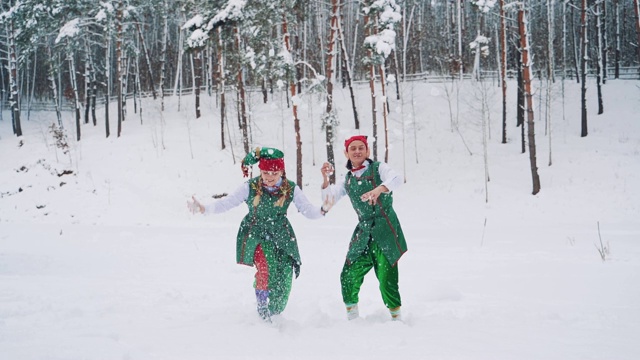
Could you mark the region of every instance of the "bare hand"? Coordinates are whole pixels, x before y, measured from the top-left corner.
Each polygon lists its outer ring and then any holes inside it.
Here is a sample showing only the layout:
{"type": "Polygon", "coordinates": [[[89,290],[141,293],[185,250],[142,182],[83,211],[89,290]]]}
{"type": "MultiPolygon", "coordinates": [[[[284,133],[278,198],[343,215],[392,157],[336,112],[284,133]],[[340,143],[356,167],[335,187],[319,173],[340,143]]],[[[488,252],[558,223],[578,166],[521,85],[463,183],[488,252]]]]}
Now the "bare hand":
{"type": "Polygon", "coordinates": [[[335,202],[335,198],[331,196],[327,195],[324,199],[323,202],[322,209],[325,213],[329,211],[331,209],[335,202]]]}
{"type": "Polygon", "coordinates": [[[321,170],[322,175],[326,178],[334,173],[334,167],[330,163],[326,162],[322,165],[321,170]]]}
{"type": "Polygon", "coordinates": [[[205,209],[203,205],[197,200],[196,200],[194,196],[192,196],[192,200],[191,201],[187,201],[187,206],[190,212],[194,214],[197,212],[202,213],[200,214],[204,213],[205,209]]]}
{"type": "Polygon", "coordinates": [[[379,187],[378,187],[374,189],[373,190],[363,194],[361,197],[361,201],[366,202],[367,202],[371,205],[373,205],[376,203],[379,196],[382,191],[383,190],[379,187]]]}

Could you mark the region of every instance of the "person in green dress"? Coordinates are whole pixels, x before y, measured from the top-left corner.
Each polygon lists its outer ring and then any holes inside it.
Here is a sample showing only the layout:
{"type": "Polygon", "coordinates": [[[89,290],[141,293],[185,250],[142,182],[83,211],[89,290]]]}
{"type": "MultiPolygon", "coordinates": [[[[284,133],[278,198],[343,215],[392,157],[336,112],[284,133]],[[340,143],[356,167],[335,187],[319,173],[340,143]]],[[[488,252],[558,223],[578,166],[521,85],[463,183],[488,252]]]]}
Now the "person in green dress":
{"type": "Polygon", "coordinates": [[[280,314],[286,307],[291,289],[293,273],[298,278],[301,262],[296,235],[287,217],[288,208],[293,203],[301,214],[310,219],[322,218],[326,212],[321,206],[314,206],[296,184],[286,178],[283,153],[279,149],[263,147],[249,153],[242,162],[243,173],[247,178],[249,166],[258,163],[260,175],[249,180],[228,196],[205,205],[194,198],[187,203],[188,207],[193,213],[212,214],[225,212],[243,203],[248,206],[249,212],[242,220],[237,236],[236,257],[237,263],[255,267],[256,271],[254,284],[258,314],[265,320],[270,321],[272,315],[280,314]]]}
{"type": "Polygon", "coordinates": [[[356,135],[345,140],[345,154],[348,159],[347,164],[348,172],[344,180],[332,185],[329,184],[329,177],[334,171],[332,164],[324,163],[321,170],[323,176],[322,195],[325,204],[333,204],[345,195],[349,197],[352,205],[358,216],[358,222],[352,236],[340,278],[343,299],[347,312],[347,317],[350,321],[359,317],[358,305],[360,288],[367,273],[373,268],[378,280],[383,302],[390,312],[392,320],[401,320],[401,299],[398,283],[398,260],[408,250],[405,238],[393,205],[392,191],[398,188],[404,181],[388,164],[371,160],[366,136],[356,135]]]}

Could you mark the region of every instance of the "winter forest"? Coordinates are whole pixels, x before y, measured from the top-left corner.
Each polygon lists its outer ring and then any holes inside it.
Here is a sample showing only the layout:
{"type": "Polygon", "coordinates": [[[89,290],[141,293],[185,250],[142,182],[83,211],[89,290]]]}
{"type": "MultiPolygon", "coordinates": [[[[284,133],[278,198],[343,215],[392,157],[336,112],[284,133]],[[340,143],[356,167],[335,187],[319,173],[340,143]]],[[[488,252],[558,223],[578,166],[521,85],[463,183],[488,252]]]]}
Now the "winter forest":
{"type": "Polygon", "coordinates": [[[290,359],[591,360],[638,360],[640,353],[640,118],[640,0],[0,0],[0,359],[5,360],[131,360],[290,359]],[[398,262],[403,321],[392,321],[381,295],[375,271],[368,272],[359,294],[359,318],[349,321],[341,292],[341,272],[359,214],[349,199],[340,200],[316,219],[307,218],[292,205],[286,215],[295,231],[302,264],[284,311],[267,323],[256,313],[255,268],[236,263],[236,238],[247,209],[245,202],[221,214],[193,214],[186,205],[193,197],[209,205],[247,185],[240,166],[246,154],[261,146],[282,150],[286,179],[298,185],[314,209],[323,204],[321,167],[328,161],[336,171],[326,183],[348,179],[344,140],[354,135],[367,135],[371,158],[384,163],[403,179],[393,191],[393,206],[407,240],[407,250],[398,262]]]}
{"type": "MultiPolygon", "coordinates": [[[[523,153],[526,135],[534,172],[535,168],[534,120],[531,83],[537,79],[547,84],[546,89],[559,80],[583,83],[581,136],[588,135],[588,115],[586,111],[586,78],[597,78],[598,96],[598,113],[604,112],[601,85],[611,78],[638,79],[640,62],[640,24],[637,0],[425,1],[421,0],[305,1],[256,1],[240,0],[218,1],[147,0],[95,1],[4,1],[0,21],[5,30],[2,37],[2,107],[10,110],[14,134],[22,136],[21,123],[36,108],[57,112],[58,126],[62,127],[60,111],[75,111],[75,128],[65,130],[81,141],[83,123],[98,126],[97,117],[104,121],[105,136],[123,136],[122,122],[131,117],[142,98],[154,98],[164,107],[165,97],[195,96],[195,105],[191,110],[196,118],[201,117],[200,96],[214,96],[219,109],[221,150],[228,146],[227,126],[239,126],[245,154],[252,146],[252,125],[246,92],[261,93],[261,102],[270,103],[275,92],[286,92],[298,144],[302,131],[297,105],[298,99],[315,93],[325,97],[326,110],[322,120],[326,135],[328,160],[334,161],[333,141],[336,118],[332,103],[333,87],[350,88],[353,105],[352,120],[358,130],[362,121],[371,121],[372,133],[378,146],[373,147],[374,159],[388,157],[388,97],[401,98],[400,83],[411,81],[499,81],[502,87],[503,127],[507,124],[507,96],[518,96],[517,124],[529,123],[529,134],[522,125],[523,153]],[[353,93],[354,83],[369,83],[371,95],[370,112],[358,114],[353,93]],[[517,90],[506,88],[507,79],[517,79],[517,90]],[[116,113],[110,113],[106,103],[117,104],[116,113]]],[[[301,166],[298,162],[297,182],[301,185],[301,166]]],[[[534,195],[537,190],[534,173],[534,195]]]]}

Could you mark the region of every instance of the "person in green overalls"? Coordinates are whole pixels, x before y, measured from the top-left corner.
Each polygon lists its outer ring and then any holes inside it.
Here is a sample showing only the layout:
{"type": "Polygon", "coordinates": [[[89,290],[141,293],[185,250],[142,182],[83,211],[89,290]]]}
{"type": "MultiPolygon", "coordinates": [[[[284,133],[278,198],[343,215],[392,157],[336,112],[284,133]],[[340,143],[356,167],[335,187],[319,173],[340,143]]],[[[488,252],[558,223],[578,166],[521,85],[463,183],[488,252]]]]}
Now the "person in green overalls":
{"type": "Polygon", "coordinates": [[[243,203],[248,206],[249,211],[242,221],[237,236],[237,263],[257,267],[254,284],[258,313],[265,321],[271,321],[271,316],[279,314],[285,309],[291,289],[293,272],[298,278],[301,262],[296,236],[287,217],[288,206],[293,203],[301,214],[310,219],[322,218],[326,212],[322,207],[311,204],[300,188],[285,177],[284,154],[279,149],[263,147],[249,153],[242,162],[243,175],[248,178],[248,167],[258,162],[261,175],[250,179],[229,195],[205,206],[193,197],[187,204],[189,209],[194,213],[208,214],[225,212],[243,203]]]}
{"type": "Polygon", "coordinates": [[[386,164],[369,159],[370,153],[366,136],[356,135],[345,140],[345,154],[348,159],[347,165],[348,173],[343,181],[329,186],[329,177],[334,171],[332,164],[324,163],[321,170],[323,176],[322,195],[325,204],[333,204],[346,195],[350,198],[352,205],[358,216],[358,222],[352,236],[341,275],[341,290],[349,321],[358,318],[359,314],[358,310],[359,292],[366,274],[373,268],[379,283],[379,287],[385,306],[389,309],[392,320],[401,320],[401,300],[398,284],[398,261],[407,250],[405,238],[393,205],[392,191],[398,188],[403,182],[402,178],[386,164]]]}

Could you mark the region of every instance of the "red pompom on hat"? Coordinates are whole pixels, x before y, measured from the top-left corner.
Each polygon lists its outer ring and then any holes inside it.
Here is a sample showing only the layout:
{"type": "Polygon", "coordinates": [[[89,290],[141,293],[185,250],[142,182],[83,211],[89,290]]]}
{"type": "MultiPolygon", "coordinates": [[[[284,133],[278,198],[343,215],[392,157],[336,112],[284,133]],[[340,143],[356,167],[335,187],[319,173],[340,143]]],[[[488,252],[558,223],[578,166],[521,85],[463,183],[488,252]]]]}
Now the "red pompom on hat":
{"type": "Polygon", "coordinates": [[[355,135],[345,140],[345,151],[348,151],[348,148],[351,142],[352,143],[354,141],[362,141],[367,149],[368,149],[368,147],[367,136],[363,135],[355,135]]]}

